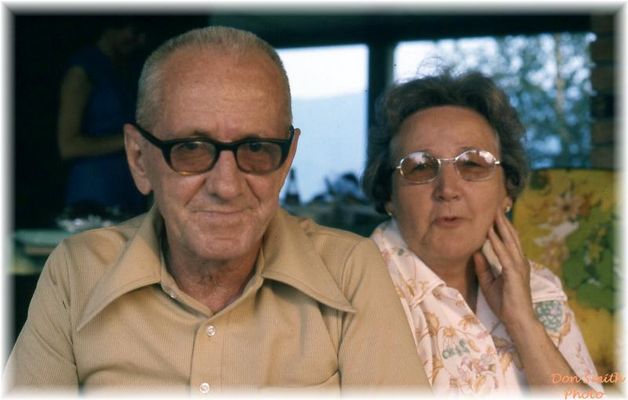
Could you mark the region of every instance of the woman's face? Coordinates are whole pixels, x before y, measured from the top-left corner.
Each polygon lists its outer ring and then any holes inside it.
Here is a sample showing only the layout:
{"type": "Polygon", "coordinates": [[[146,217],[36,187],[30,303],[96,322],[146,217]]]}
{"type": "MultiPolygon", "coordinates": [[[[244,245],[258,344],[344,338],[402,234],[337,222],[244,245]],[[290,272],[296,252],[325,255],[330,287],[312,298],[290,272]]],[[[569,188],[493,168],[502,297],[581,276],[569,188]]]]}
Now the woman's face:
{"type": "Polygon", "coordinates": [[[130,57],[145,44],[146,35],[137,28],[131,25],[125,27],[114,29],[112,31],[113,44],[119,56],[130,57]]]}
{"type": "MultiPolygon", "coordinates": [[[[420,184],[408,181],[396,169],[394,173],[391,201],[386,206],[394,214],[406,244],[428,265],[437,265],[466,262],[472,254],[482,246],[493,223],[497,212],[502,212],[512,201],[507,197],[503,169],[497,165],[491,178],[481,181],[467,181],[458,174],[453,163],[443,162],[438,176],[431,182],[420,184]]],[[[391,143],[391,152],[395,165],[407,154],[418,151],[426,151],[438,158],[453,158],[469,148],[487,150],[500,160],[500,152],[496,135],[486,119],[478,113],[470,109],[456,106],[437,106],[416,112],[405,120],[391,143]]]]}

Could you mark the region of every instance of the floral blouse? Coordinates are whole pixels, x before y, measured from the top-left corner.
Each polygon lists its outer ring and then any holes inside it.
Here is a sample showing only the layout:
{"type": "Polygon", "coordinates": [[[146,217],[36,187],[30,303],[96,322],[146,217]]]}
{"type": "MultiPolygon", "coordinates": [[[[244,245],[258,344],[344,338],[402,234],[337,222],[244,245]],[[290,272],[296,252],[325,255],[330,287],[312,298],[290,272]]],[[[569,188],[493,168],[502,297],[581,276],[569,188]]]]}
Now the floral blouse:
{"type": "MultiPolygon", "coordinates": [[[[408,250],[394,220],[383,222],[370,236],[377,244],[385,260],[413,332],[418,352],[433,390],[434,394],[485,394],[498,391],[519,392],[526,387],[526,379],[516,350],[504,326],[492,312],[480,289],[475,313],[470,309],[459,291],[449,287],[412,252],[408,250]]],[[[547,333],[575,373],[582,378],[597,376],[596,371],[558,278],[550,270],[532,262],[531,283],[533,305],[538,318],[543,324],[547,333]]],[[[601,385],[590,381],[590,386],[597,391],[602,391],[601,385]]]]}

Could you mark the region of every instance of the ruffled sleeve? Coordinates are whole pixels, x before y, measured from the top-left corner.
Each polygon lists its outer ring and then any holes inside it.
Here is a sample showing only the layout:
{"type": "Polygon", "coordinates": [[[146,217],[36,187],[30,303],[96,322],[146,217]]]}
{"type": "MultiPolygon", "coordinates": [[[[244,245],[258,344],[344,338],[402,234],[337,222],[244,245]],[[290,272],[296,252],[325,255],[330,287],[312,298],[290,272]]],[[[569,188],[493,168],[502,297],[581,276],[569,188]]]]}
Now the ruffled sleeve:
{"type": "Polygon", "coordinates": [[[559,278],[549,270],[532,261],[531,281],[532,297],[535,312],[539,321],[543,324],[548,335],[574,372],[582,381],[598,392],[603,392],[603,386],[595,380],[598,375],[579,328],[576,322],[574,313],[569,306],[559,278]]]}

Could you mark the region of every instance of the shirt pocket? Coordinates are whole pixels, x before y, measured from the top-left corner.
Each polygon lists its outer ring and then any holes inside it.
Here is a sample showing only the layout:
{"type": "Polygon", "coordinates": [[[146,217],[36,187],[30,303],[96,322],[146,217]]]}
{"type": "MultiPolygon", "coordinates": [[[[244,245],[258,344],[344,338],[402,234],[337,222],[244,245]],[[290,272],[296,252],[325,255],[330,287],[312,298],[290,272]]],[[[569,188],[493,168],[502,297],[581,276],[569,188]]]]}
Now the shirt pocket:
{"type": "Polygon", "coordinates": [[[307,392],[311,391],[316,392],[323,392],[334,393],[332,392],[340,393],[340,375],[339,371],[335,371],[330,377],[319,383],[308,385],[299,386],[281,387],[265,387],[260,390],[261,392],[272,393],[277,392],[280,394],[284,393],[297,392],[307,392]]]}

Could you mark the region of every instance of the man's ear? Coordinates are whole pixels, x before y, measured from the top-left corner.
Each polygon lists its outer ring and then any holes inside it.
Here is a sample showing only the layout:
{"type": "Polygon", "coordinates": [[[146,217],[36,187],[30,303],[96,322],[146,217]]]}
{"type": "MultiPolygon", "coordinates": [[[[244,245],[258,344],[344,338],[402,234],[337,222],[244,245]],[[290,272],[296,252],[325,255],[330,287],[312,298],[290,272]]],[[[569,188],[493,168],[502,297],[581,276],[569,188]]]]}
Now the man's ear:
{"type": "Polygon", "coordinates": [[[282,175],[282,184],[284,183],[287,176],[290,170],[298,145],[298,141],[301,133],[299,128],[294,128],[294,135],[289,152],[283,167],[282,175]]]}
{"type": "Polygon", "coordinates": [[[134,126],[130,124],[124,124],[124,134],[125,148],[127,159],[132,176],[136,186],[142,194],[147,195],[153,190],[148,176],[146,167],[147,161],[147,155],[145,151],[145,147],[141,142],[143,139],[140,134],[134,126]]]}
{"type": "Polygon", "coordinates": [[[295,128],[294,131],[294,136],[291,145],[287,160],[287,163],[291,166],[292,163],[298,146],[298,142],[300,135],[301,132],[299,128],[295,128]]]}

